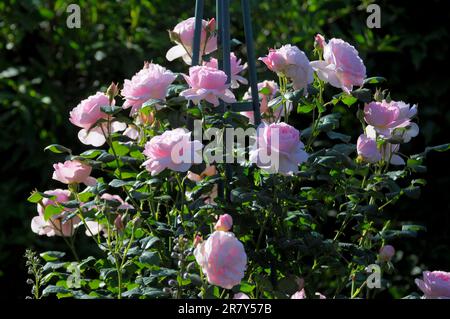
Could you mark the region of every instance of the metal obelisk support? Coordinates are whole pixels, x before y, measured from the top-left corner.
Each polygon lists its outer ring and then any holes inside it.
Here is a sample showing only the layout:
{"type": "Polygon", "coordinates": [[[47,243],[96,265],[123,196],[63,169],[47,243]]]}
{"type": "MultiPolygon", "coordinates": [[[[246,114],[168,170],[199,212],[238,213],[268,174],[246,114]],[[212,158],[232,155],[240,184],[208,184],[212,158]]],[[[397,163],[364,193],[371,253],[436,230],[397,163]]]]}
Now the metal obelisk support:
{"type": "MultiPolygon", "coordinates": [[[[255,58],[253,42],[253,34],[249,4],[249,0],[241,0],[248,65],[249,79],[251,94],[251,102],[238,102],[227,105],[222,101],[220,101],[220,110],[225,112],[228,106],[234,112],[253,111],[255,125],[258,126],[261,121],[259,95],[257,84],[255,58]]],[[[217,37],[218,59],[218,68],[227,74],[227,83],[231,83],[230,39],[230,15],[229,11],[230,5],[230,0],[216,0],[216,21],[217,37]]],[[[200,48],[202,25],[204,2],[203,0],[196,0],[195,13],[195,27],[192,57],[192,66],[200,64],[200,48]]],[[[224,193],[229,200],[231,191],[229,186],[232,176],[232,164],[225,164],[226,188],[221,182],[219,185],[219,196],[224,198],[224,193]]],[[[188,129],[193,131],[193,119],[188,116],[188,129]]],[[[193,107],[190,101],[187,107],[193,107]]],[[[224,143],[226,146],[226,141],[224,137],[224,143]]]]}

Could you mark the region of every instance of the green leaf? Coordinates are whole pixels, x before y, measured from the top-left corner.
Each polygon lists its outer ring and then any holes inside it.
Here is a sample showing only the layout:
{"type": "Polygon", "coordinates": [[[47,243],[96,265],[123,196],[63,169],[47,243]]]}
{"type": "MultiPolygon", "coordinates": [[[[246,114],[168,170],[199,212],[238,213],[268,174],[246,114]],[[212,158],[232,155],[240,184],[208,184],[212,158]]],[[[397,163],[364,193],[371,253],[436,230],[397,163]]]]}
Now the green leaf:
{"type": "Polygon", "coordinates": [[[146,237],[142,239],[141,238],[140,244],[141,242],[141,248],[145,250],[147,250],[151,248],[154,244],[160,241],[159,237],[151,236],[150,237],[146,237]]]}
{"type": "Polygon", "coordinates": [[[44,259],[46,262],[55,261],[64,257],[66,253],[65,252],[55,251],[48,251],[40,254],[40,257],[44,259]]]}
{"type": "Polygon", "coordinates": [[[139,258],[139,262],[143,264],[154,265],[159,265],[160,259],[158,253],[156,252],[145,251],[139,258]]]}
{"type": "Polygon", "coordinates": [[[377,76],[375,77],[371,77],[364,80],[364,84],[377,84],[382,83],[387,81],[386,78],[377,76]]]}
{"type": "Polygon", "coordinates": [[[427,153],[431,151],[444,152],[450,150],[450,143],[446,144],[439,145],[435,146],[427,147],[426,146],[425,153],[427,153]]]}
{"type": "Polygon", "coordinates": [[[109,183],[109,187],[110,186],[114,188],[117,188],[129,185],[133,185],[134,183],[134,181],[126,181],[118,179],[114,179],[109,183]]]}
{"type": "Polygon", "coordinates": [[[104,163],[107,163],[111,162],[115,160],[115,156],[112,154],[104,152],[97,158],[97,160],[104,163]]]}
{"type": "Polygon", "coordinates": [[[45,147],[44,151],[48,150],[54,153],[60,154],[61,153],[66,153],[71,154],[72,152],[71,150],[61,145],[57,144],[52,144],[46,147],[45,147]]]}
{"type": "Polygon", "coordinates": [[[43,290],[42,294],[43,296],[47,296],[51,294],[66,294],[72,292],[68,289],[63,287],[53,285],[49,285],[43,290]]]}
{"type": "Polygon", "coordinates": [[[190,116],[195,118],[200,119],[202,118],[202,114],[200,110],[196,107],[191,107],[193,108],[188,108],[186,111],[190,116]]]}
{"type": "Polygon", "coordinates": [[[269,87],[263,87],[260,91],[259,89],[259,93],[265,95],[271,95],[272,92],[271,91],[269,87]]]}
{"type": "Polygon", "coordinates": [[[325,134],[331,139],[337,139],[342,141],[346,143],[350,142],[351,138],[351,136],[336,132],[332,131],[329,131],[325,134]]]}
{"type": "Polygon", "coordinates": [[[27,199],[29,202],[33,203],[37,203],[41,201],[44,197],[42,196],[40,192],[36,191],[34,191],[27,199]]]}
{"type": "Polygon", "coordinates": [[[92,150],[87,150],[79,155],[87,159],[91,159],[95,158],[99,155],[105,152],[102,150],[94,149],[90,149],[92,150]]]}
{"type": "Polygon", "coordinates": [[[122,107],[121,106],[117,106],[113,105],[114,106],[106,105],[105,106],[101,106],[100,108],[102,112],[107,114],[109,115],[113,115],[121,111],[122,109],[122,107]]]}
{"type": "Polygon", "coordinates": [[[350,106],[357,102],[358,99],[355,97],[347,94],[342,96],[341,95],[341,100],[345,105],[350,106]]]}
{"type": "Polygon", "coordinates": [[[412,225],[402,225],[402,231],[410,231],[417,232],[422,231],[426,232],[427,230],[428,229],[424,226],[420,225],[414,225],[410,224],[412,225]]]}
{"type": "Polygon", "coordinates": [[[142,104],[142,108],[147,107],[158,105],[160,105],[164,104],[164,100],[156,99],[150,99],[148,100],[142,104]]]}
{"type": "Polygon", "coordinates": [[[352,95],[359,100],[365,103],[368,103],[372,101],[372,94],[370,90],[368,89],[358,89],[356,90],[351,92],[352,95]]]}
{"type": "Polygon", "coordinates": [[[47,205],[45,208],[44,213],[44,220],[49,220],[52,216],[60,214],[63,210],[63,208],[58,206],[51,205],[47,205]]]}
{"type": "Polygon", "coordinates": [[[306,114],[311,112],[314,108],[314,104],[306,104],[304,105],[299,105],[297,108],[297,112],[299,113],[306,114]]]}

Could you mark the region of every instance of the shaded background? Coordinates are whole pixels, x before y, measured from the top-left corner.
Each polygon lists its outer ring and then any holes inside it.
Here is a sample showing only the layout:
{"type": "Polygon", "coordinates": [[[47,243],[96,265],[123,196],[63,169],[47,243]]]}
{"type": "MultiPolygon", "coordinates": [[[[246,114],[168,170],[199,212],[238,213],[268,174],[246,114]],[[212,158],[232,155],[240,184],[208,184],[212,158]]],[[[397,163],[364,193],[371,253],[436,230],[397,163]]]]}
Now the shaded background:
{"type": "MultiPolygon", "coordinates": [[[[27,246],[42,251],[50,249],[64,249],[62,238],[39,237],[30,231],[31,218],[36,214],[34,206],[25,201],[29,194],[35,187],[42,191],[61,186],[51,180],[52,164],[59,158],[42,150],[47,144],[60,143],[78,152],[83,149],[76,137],[77,129],[68,122],[68,112],[83,99],[100,89],[104,90],[111,81],[122,82],[141,68],[145,59],[162,64],[174,71],[186,71],[185,66],[178,61],[171,63],[164,60],[165,53],[172,45],[169,41],[167,31],[180,21],[194,15],[194,0],[109,1],[86,0],[77,2],[81,8],[81,29],[66,28],[66,7],[73,1],[5,0],[0,3],[0,276],[0,298],[23,298],[30,292],[25,282],[27,276],[22,257],[27,246]]],[[[443,68],[448,68],[449,46],[449,30],[445,23],[450,20],[450,11],[444,9],[446,1],[428,0],[425,5],[418,6],[411,1],[376,1],[382,10],[381,29],[366,28],[367,5],[375,1],[332,0],[268,0],[264,1],[251,1],[257,56],[265,55],[268,48],[289,43],[296,45],[306,52],[312,52],[314,34],[321,32],[328,38],[340,37],[356,46],[366,64],[369,76],[383,75],[388,79],[387,88],[391,89],[393,99],[419,104],[420,136],[402,150],[406,155],[422,152],[425,146],[450,142],[449,79],[443,68]]],[[[403,199],[388,210],[395,218],[427,226],[428,231],[415,239],[402,240],[394,243],[399,252],[396,272],[391,278],[396,284],[387,293],[394,297],[401,297],[416,290],[412,280],[424,269],[450,271],[449,170],[450,153],[432,153],[427,160],[428,172],[421,175],[429,181],[419,200],[403,199]]],[[[239,0],[232,1],[232,36],[244,42],[239,0]]],[[[205,17],[214,17],[214,1],[206,1],[205,17]]],[[[259,63],[258,77],[272,80],[273,76],[259,63]]],[[[351,134],[356,138],[360,131],[351,134]]],[[[350,126],[343,130],[352,131],[350,126]]]]}

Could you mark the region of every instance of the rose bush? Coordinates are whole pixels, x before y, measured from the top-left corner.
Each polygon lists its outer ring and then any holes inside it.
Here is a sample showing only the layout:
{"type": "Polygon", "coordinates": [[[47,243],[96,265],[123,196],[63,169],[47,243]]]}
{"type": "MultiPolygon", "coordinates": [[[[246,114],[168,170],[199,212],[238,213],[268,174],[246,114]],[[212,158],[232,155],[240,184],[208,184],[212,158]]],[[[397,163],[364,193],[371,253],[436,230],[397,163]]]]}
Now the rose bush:
{"type": "MultiPolygon", "coordinates": [[[[83,101],[70,113],[70,121],[82,129],[78,137],[83,144],[95,146],[77,155],[62,145],[51,145],[46,149],[66,157],[63,162],[54,164],[54,179],[67,185],[67,189],[31,193],[29,201],[38,205],[38,215],[31,220],[31,230],[40,235],[59,236],[66,241],[74,259],[61,252],[50,251],[40,254],[46,263],[42,271],[46,275],[34,277],[34,297],[54,294],[59,298],[282,298],[291,299],[376,297],[377,291],[367,286],[368,266],[377,266],[382,272],[384,290],[396,261],[395,248],[388,243],[397,238],[418,236],[423,227],[394,219],[390,212],[401,197],[418,198],[426,181],[413,176],[425,169],[424,162],[429,151],[447,151],[450,145],[427,147],[421,154],[409,155],[400,152],[400,145],[411,141],[420,131],[415,119],[418,107],[391,100],[391,93],[382,89],[384,77],[366,77],[366,68],[355,47],[340,39],[332,39],[327,43],[322,35],[316,37],[315,61],[298,47],[287,44],[260,59],[277,75],[278,84],[271,79],[264,80],[258,87],[263,123],[255,128],[252,114],[235,112],[228,108],[222,113],[217,111],[219,106],[250,98],[242,72],[245,68],[237,51],[230,56],[232,68],[231,78],[217,68],[215,22],[203,21],[201,39],[201,65],[189,67],[188,74],[176,74],[159,65],[146,63],[131,80],[125,80],[121,91],[114,82],[105,93],[99,92],[83,101]],[[224,148],[219,134],[209,150],[233,159],[242,153],[244,160],[226,164],[205,154],[211,135],[186,130],[189,118],[197,120],[203,130],[213,129],[217,132],[253,130],[255,134],[236,148],[224,148]],[[99,249],[99,256],[80,256],[77,252],[78,237],[86,234],[99,249]],[[352,116],[362,125],[354,126],[350,136],[338,131],[343,114],[352,116]],[[308,123],[301,127],[292,126],[289,118],[296,116],[308,123]]],[[[189,65],[192,61],[193,17],[178,24],[169,34],[177,45],[168,51],[167,59],[172,60],[181,57],[189,65]]],[[[425,272],[423,280],[415,279],[419,290],[425,298],[447,298],[450,284],[448,272],[425,272]]]]}

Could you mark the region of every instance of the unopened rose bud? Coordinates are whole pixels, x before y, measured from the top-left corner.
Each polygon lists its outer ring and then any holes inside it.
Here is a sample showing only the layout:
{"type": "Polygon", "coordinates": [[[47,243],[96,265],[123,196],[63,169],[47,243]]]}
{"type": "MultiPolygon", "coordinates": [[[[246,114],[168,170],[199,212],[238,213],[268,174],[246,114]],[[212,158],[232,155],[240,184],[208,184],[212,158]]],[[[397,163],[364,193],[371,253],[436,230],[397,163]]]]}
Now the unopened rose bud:
{"type": "Polygon", "coordinates": [[[228,214],[225,214],[220,216],[215,226],[215,230],[225,231],[229,231],[232,227],[233,223],[232,217],[228,214]]]}
{"type": "Polygon", "coordinates": [[[208,21],[206,28],[207,31],[211,33],[215,31],[215,25],[216,27],[215,20],[213,17],[212,19],[208,21]]]}
{"type": "Polygon", "coordinates": [[[114,224],[117,230],[123,230],[125,227],[122,219],[122,215],[119,214],[115,219],[114,222],[114,224]]]}
{"type": "Polygon", "coordinates": [[[379,254],[379,258],[383,261],[387,262],[390,261],[395,254],[395,250],[393,246],[389,245],[385,245],[380,249],[379,254]]]}
{"type": "Polygon", "coordinates": [[[110,102],[111,103],[114,98],[114,97],[118,95],[119,91],[118,85],[113,82],[112,82],[108,88],[106,92],[106,94],[109,98],[110,102]]]}
{"type": "Polygon", "coordinates": [[[325,39],[321,34],[318,34],[315,36],[314,47],[318,49],[323,49],[325,44],[325,39]]]}
{"type": "Polygon", "coordinates": [[[374,100],[378,102],[382,102],[383,98],[384,100],[384,95],[382,91],[383,90],[377,89],[376,90],[374,96],[374,100]]]}
{"type": "Polygon", "coordinates": [[[196,236],[193,242],[193,246],[195,247],[204,240],[202,238],[200,235],[196,235],[196,236]]]}
{"type": "Polygon", "coordinates": [[[154,115],[151,111],[149,114],[146,114],[142,112],[139,115],[139,121],[141,124],[148,125],[152,125],[154,121],[154,115]]]}

